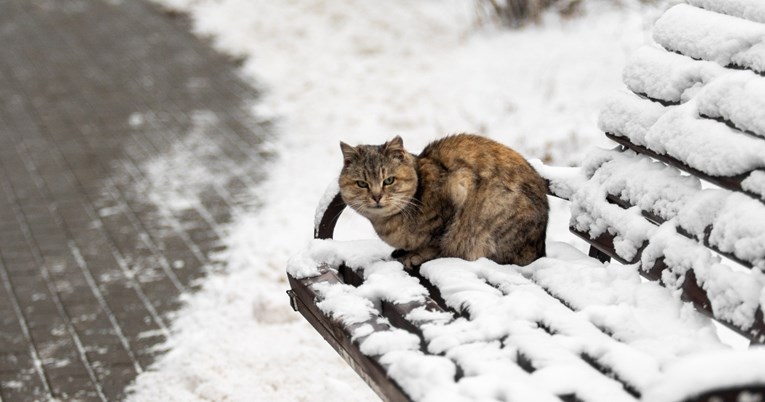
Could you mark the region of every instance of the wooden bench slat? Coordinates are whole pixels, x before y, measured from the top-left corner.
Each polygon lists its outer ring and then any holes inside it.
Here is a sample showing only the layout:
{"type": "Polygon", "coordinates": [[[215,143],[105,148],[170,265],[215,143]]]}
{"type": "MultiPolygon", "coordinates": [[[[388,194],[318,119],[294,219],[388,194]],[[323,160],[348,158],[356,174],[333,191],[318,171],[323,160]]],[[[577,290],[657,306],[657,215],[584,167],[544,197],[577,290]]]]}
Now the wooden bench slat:
{"type": "MultiPolygon", "coordinates": [[[[639,263],[643,272],[654,279],[664,271],[668,272],[669,278],[680,277],[691,271],[696,274],[697,280],[689,281],[687,276],[685,283],[671,283],[667,285],[683,290],[685,299],[695,301],[699,310],[716,318],[756,343],[762,343],[764,339],[762,320],[758,319],[762,313],[759,296],[763,289],[763,281],[756,276],[735,272],[718,261],[703,245],[704,241],[699,244],[677,232],[673,222],[656,227],[632,211],[624,209],[624,202],[608,203],[608,173],[600,174],[599,170],[608,165],[609,157],[621,155],[612,151],[602,151],[592,156],[593,163],[588,162],[581,168],[591,178],[572,194],[572,232],[589,242],[601,252],[627,264],[639,263]],[[691,260],[686,261],[680,260],[679,265],[660,270],[654,266],[662,261],[663,253],[670,249],[665,244],[671,244],[684,249],[693,256],[694,262],[692,267],[687,266],[691,260]],[[722,292],[728,295],[711,306],[706,291],[722,292]],[[698,272],[709,272],[699,277],[698,272]],[[647,257],[646,250],[651,250],[647,257]]],[[[765,210],[760,203],[753,201],[756,216],[762,216],[765,210]]],[[[630,176],[636,169],[628,164],[625,175],[630,176]]],[[[684,209],[681,203],[667,209],[684,209]]],[[[616,185],[613,191],[622,191],[626,189],[616,185]]],[[[762,266],[762,255],[754,260],[762,266]]],[[[686,196],[693,196],[694,192],[688,192],[686,196]]],[[[661,219],[653,218],[654,223],[661,219]]],[[[658,183],[662,178],[655,178],[658,183]]]]}
{"type": "MultiPolygon", "coordinates": [[[[321,275],[304,279],[297,279],[288,274],[291,290],[290,294],[294,309],[301,313],[306,319],[370,387],[385,401],[405,402],[410,400],[397,384],[390,381],[386,371],[377,358],[364,355],[359,349],[357,341],[352,341],[352,330],[338,321],[331,318],[317,307],[316,302],[321,297],[311,288],[314,283],[322,282],[329,283],[342,283],[335,273],[327,266],[321,275]]],[[[365,324],[373,325],[385,331],[391,328],[381,324],[372,318],[365,324]]]]}
{"type": "Polygon", "coordinates": [[[755,266],[765,269],[765,203],[735,192],[718,189],[703,189],[700,181],[694,177],[681,175],[679,171],[632,152],[607,151],[603,150],[592,154],[584,164],[583,169],[590,170],[597,168],[590,180],[599,182],[609,203],[618,205],[624,209],[639,207],[644,218],[658,226],[672,219],[677,224],[678,233],[700,242],[708,248],[737,262],[748,268],[755,266]],[[641,172],[638,177],[633,172],[641,172]],[[740,244],[749,245],[744,248],[740,244]]]}
{"type": "MultiPolygon", "coordinates": [[[[615,135],[611,133],[606,133],[606,137],[620,145],[639,153],[648,156],[689,173],[728,190],[741,192],[755,199],[765,202],[765,195],[755,193],[744,188],[742,182],[748,178],[753,173],[747,173],[734,176],[715,176],[707,174],[686,164],[682,161],[671,156],[655,152],[649,149],[644,146],[635,144],[625,137],[615,135]]],[[[764,170],[758,170],[754,172],[761,172],[764,170]]]]}
{"type": "MultiPolygon", "coordinates": [[[[721,319],[715,314],[705,290],[698,283],[694,272],[692,268],[686,272],[685,279],[680,287],[682,299],[693,304],[696,309],[711,318],[715,318],[723,325],[749,339],[754,344],[765,344],[765,323],[763,316],[762,306],[758,307],[754,314],[754,318],[752,327],[744,328],[727,320],[721,319]]],[[[637,263],[626,261],[617,254],[613,246],[615,235],[606,233],[601,235],[595,240],[590,239],[588,234],[570,227],[571,232],[590,243],[604,254],[624,264],[637,263]]],[[[661,281],[663,271],[670,269],[662,259],[658,259],[655,263],[649,266],[641,266],[641,274],[648,279],[654,281],[661,281]]],[[[639,261],[640,254],[634,258],[639,261]]]]}
{"type": "Polygon", "coordinates": [[[616,96],[605,106],[601,115],[599,125],[610,138],[639,152],[645,151],[647,155],[654,157],[730,189],[745,191],[756,198],[765,199],[765,184],[761,180],[765,166],[765,141],[740,132],[718,121],[693,116],[693,104],[688,103],[678,106],[665,106],[640,98],[633,94],[625,93],[616,96]]]}
{"type": "MultiPolygon", "coordinates": [[[[422,329],[423,323],[412,321],[408,315],[414,308],[425,308],[438,312],[450,314],[454,309],[446,305],[441,301],[440,305],[430,298],[426,298],[425,302],[412,302],[405,304],[398,304],[381,301],[381,315],[385,317],[396,327],[407,330],[420,336],[423,341],[423,352],[427,352],[427,338],[422,329]]],[[[567,350],[569,364],[575,365],[577,371],[595,370],[601,374],[590,373],[590,388],[592,383],[615,380],[621,383],[620,387],[628,394],[639,398],[639,393],[633,386],[626,382],[606,363],[600,363],[597,359],[586,354],[572,354],[567,350]],[[604,375],[604,380],[599,380],[599,375],[604,375]]],[[[539,357],[539,353],[533,350],[523,351],[524,347],[512,344],[513,336],[502,338],[503,347],[517,350],[518,360],[527,362],[525,370],[530,374],[537,370],[544,369],[555,366],[555,364],[544,364],[540,366],[534,366],[530,361],[539,359],[546,360],[550,358],[548,354],[539,357]]],[[[358,270],[354,270],[342,265],[339,271],[346,282],[361,285],[364,281],[358,270]]],[[[561,350],[551,338],[553,329],[549,325],[539,324],[544,331],[532,330],[537,336],[544,336],[548,338],[546,349],[554,348],[561,350]]],[[[469,319],[470,304],[459,306],[468,310],[461,310],[461,314],[453,313],[455,316],[460,315],[465,319],[469,319]]],[[[599,347],[603,347],[603,343],[611,343],[616,342],[607,337],[607,334],[601,334],[601,339],[597,343],[599,347]]],[[[608,398],[616,398],[614,385],[604,385],[609,389],[608,398]]],[[[422,281],[427,283],[426,287],[439,289],[420,275],[412,273],[422,281]]],[[[574,394],[559,395],[562,399],[573,398],[574,394]]],[[[471,364],[471,359],[463,358],[462,364],[471,364]]],[[[548,294],[550,301],[558,302],[553,296],[548,294]]],[[[491,288],[491,283],[485,282],[487,289],[491,288]]],[[[591,400],[583,395],[581,401],[591,400]]],[[[460,374],[457,379],[461,379],[464,375],[460,374]]],[[[459,372],[463,371],[458,363],[459,372]]],[[[571,314],[575,314],[573,310],[569,310],[571,314]]],[[[553,328],[558,326],[552,323],[553,328]]],[[[556,332],[560,336],[562,332],[556,332]]],[[[589,398],[597,398],[593,396],[589,398]]]]}
{"type": "MultiPolygon", "coordinates": [[[[739,257],[731,251],[722,251],[718,246],[711,244],[708,237],[713,228],[709,225],[704,231],[705,237],[699,238],[681,226],[677,226],[677,233],[682,235],[690,239],[698,241],[711,250],[747,268],[752,269],[755,264],[761,267],[763,259],[760,257],[754,260],[743,259],[739,257]]],[[[609,237],[604,239],[589,239],[586,234],[575,230],[574,234],[588,242],[595,242],[606,248],[613,249],[613,239],[609,237]]],[[[616,196],[609,194],[606,198],[608,202],[618,205],[625,210],[636,206],[616,196]]],[[[668,221],[654,213],[641,210],[646,219],[658,226],[668,221]]],[[[620,258],[615,258],[622,263],[633,263],[638,262],[634,259],[631,261],[625,261],[620,258]]]]}
{"type": "MultiPolygon", "coordinates": [[[[612,339],[610,329],[591,328],[598,334],[589,347],[592,352],[587,352],[587,348],[577,353],[563,352],[568,346],[562,349],[557,340],[573,336],[576,340],[576,334],[567,332],[571,325],[564,322],[559,323],[557,318],[550,321],[544,320],[540,322],[531,321],[512,332],[512,336],[506,336],[501,339],[502,349],[507,348],[510,353],[515,353],[515,359],[506,369],[517,366],[516,372],[527,372],[533,378],[540,377],[536,372],[543,373],[573,364],[570,369],[577,373],[588,372],[592,369],[592,374],[583,375],[589,379],[581,385],[588,385],[576,392],[557,395],[562,400],[592,401],[613,400],[599,397],[593,384],[601,383],[598,378],[603,378],[604,389],[609,388],[608,381],[615,381],[622,384],[617,388],[622,390],[625,400],[634,400],[641,392],[642,386],[635,385],[618,369],[610,367],[608,362],[598,357],[598,350],[601,354],[603,349],[627,347],[612,339]],[[556,350],[557,357],[552,357],[546,352],[539,354],[544,351],[556,350]],[[593,392],[592,396],[586,393],[593,392]],[[605,346],[610,344],[615,346],[605,346]]],[[[358,340],[348,343],[353,331],[337,329],[344,326],[336,324],[329,327],[314,324],[318,320],[314,318],[312,322],[332,345],[347,352],[342,356],[349,360],[356,370],[362,373],[362,377],[373,383],[376,391],[386,395],[392,392],[401,392],[400,386],[395,390],[381,390],[380,387],[393,382],[387,375],[381,377],[379,368],[375,378],[369,374],[370,370],[366,365],[381,367],[384,374],[385,367],[377,357],[368,358],[373,363],[365,362],[365,355],[358,355],[359,345],[358,340]],[[348,348],[357,351],[356,353],[347,353],[348,348]],[[341,338],[345,338],[345,344],[341,338]]],[[[431,299],[428,303],[411,304],[380,303],[381,317],[386,317],[395,327],[407,329],[420,336],[422,352],[428,353],[428,346],[437,340],[434,334],[426,331],[433,331],[433,327],[413,322],[407,317],[414,308],[429,304],[433,311],[449,312],[431,299]]],[[[290,277],[290,282],[293,287],[305,286],[310,287],[319,282],[344,283],[359,286],[363,285],[364,279],[360,272],[340,265],[337,273],[327,274],[327,268],[322,268],[322,279],[312,278],[297,280],[290,277]]],[[[482,286],[487,290],[500,291],[494,297],[498,300],[513,292],[512,287],[508,288],[506,283],[492,279],[486,278],[475,284],[482,286]]],[[[560,305],[559,310],[566,311],[576,320],[580,320],[577,315],[566,302],[550,295],[555,293],[540,286],[537,292],[541,300],[548,299],[560,305]]],[[[466,381],[466,385],[472,381],[488,381],[486,372],[475,377],[473,372],[463,373],[464,369],[459,368],[456,382],[466,381]]],[[[470,320],[470,306],[477,301],[476,297],[470,297],[467,304],[454,306],[465,315],[461,320],[470,320]]],[[[313,292],[311,296],[304,296],[305,302],[301,301],[298,305],[307,308],[311,303],[315,304],[321,300],[321,295],[313,292]]],[[[322,323],[331,322],[332,319],[315,307],[312,314],[322,323]]],[[[470,359],[459,361],[455,355],[450,355],[456,366],[470,365],[470,359]]],[[[519,282],[520,290],[529,286],[519,282]]],[[[430,283],[428,287],[439,289],[437,285],[430,283]]],[[[426,273],[423,273],[421,280],[427,281],[426,273]]],[[[447,292],[441,299],[452,297],[447,292]]],[[[483,347],[491,348],[491,340],[483,347]]],[[[448,291],[448,287],[438,292],[448,291]]],[[[409,397],[402,392],[403,398],[409,397]]],[[[387,326],[384,331],[392,329],[387,326]]],[[[577,321],[591,325],[585,321],[577,321]]],[[[493,303],[490,298],[487,303],[493,303]]],[[[635,353],[628,348],[629,353],[635,353]]],[[[610,393],[616,392],[611,389],[610,393]]]]}
{"type": "MultiPolygon", "coordinates": [[[[679,287],[683,300],[692,302],[698,310],[715,319],[726,326],[749,339],[752,343],[761,344],[765,343],[765,324],[762,318],[762,306],[759,304],[753,316],[753,325],[746,327],[740,326],[727,319],[721,318],[719,314],[715,314],[702,282],[697,280],[693,268],[685,271],[685,279],[679,287]]],[[[591,241],[592,244],[605,254],[624,263],[631,263],[626,261],[614,250],[613,243],[616,235],[607,233],[599,236],[597,241],[591,241]]],[[[650,280],[661,280],[662,274],[665,270],[673,271],[673,267],[670,267],[660,258],[649,264],[641,263],[641,273],[650,280]]],[[[586,240],[590,240],[588,234],[571,227],[571,232],[586,240]]],[[[640,260],[641,255],[646,246],[642,246],[639,254],[635,256],[634,260],[640,260]]]]}
{"type": "Polygon", "coordinates": [[[750,174],[744,174],[726,177],[724,176],[713,176],[696,169],[673,157],[665,154],[660,154],[640,145],[635,144],[625,137],[615,135],[611,133],[606,133],[607,137],[617,143],[627,148],[639,153],[650,156],[657,160],[664,162],[671,166],[678,168],[728,190],[741,192],[759,200],[765,200],[761,195],[743,189],[742,185],[742,181],[747,178],[750,174]]]}

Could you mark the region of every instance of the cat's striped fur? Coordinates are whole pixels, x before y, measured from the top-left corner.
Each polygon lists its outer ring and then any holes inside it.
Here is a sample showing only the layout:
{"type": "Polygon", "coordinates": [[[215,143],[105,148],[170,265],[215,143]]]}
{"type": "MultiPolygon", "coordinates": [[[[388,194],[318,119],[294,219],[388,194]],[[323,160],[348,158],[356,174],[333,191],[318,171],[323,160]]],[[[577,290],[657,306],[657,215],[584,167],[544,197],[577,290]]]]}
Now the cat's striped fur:
{"type": "Polygon", "coordinates": [[[401,138],[397,137],[382,145],[361,145],[354,147],[341,142],[344,164],[339,181],[342,197],[349,206],[370,220],[381,239],[397,249],[393,256],[410,268],[437,257],[455,257],[471,260],[486,257],[499,263],[525,265],[545,255],[545,236],[549,210],[545,182],[522,156],[504,145],[478,135],[460,134],[433,141],[418,156],[406,152],[401,138]]]}

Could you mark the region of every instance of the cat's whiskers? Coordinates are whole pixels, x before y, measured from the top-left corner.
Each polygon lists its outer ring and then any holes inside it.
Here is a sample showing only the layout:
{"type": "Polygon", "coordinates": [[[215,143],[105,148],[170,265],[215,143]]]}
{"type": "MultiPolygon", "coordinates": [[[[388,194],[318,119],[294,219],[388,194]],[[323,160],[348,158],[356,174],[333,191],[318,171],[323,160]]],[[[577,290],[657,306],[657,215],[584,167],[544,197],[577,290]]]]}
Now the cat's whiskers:
{"type": "Polygon", "coordinates": [[[406,198],[400,197],[391,197],[391,202],[393,206],[409,220],[415,219],[417,214],[422,214],[422,207],[416,203],[411,200],[414,200],[410,197],[406,198]]]}

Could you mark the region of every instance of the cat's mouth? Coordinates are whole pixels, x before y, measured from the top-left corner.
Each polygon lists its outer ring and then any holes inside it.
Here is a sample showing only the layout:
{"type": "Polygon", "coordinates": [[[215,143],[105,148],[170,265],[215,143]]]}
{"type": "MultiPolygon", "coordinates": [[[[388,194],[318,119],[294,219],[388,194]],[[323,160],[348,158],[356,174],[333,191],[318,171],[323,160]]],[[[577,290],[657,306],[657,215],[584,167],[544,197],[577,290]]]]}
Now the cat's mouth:
{"type": "Polygon", "coordinates": [[[392,211],[391,210],[391,204],[375,203],[371,203],[366,205],[366,210],[370,215],[383,216],[389,215],[392,211]]]}
{"type": "Polygon", "coordinates": [[[374,213],[380,213],[386,209],[382,204],[371,204],[367,205],[367,210],[368,210],[374,213]]]}

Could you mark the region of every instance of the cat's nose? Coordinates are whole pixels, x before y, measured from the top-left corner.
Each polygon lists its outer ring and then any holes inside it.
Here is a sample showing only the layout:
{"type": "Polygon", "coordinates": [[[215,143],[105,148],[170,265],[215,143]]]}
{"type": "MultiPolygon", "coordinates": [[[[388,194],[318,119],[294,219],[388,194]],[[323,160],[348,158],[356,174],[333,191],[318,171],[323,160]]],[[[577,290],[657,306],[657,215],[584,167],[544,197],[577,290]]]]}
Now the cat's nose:
{"type": "Polygon", "coordinates": [[[372,193],[371,196],[372,200],[379,204],[380,201],[382,197],[382,194],[376,194],[372,193]]]}

